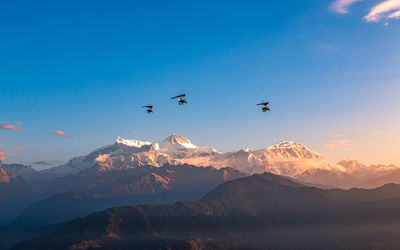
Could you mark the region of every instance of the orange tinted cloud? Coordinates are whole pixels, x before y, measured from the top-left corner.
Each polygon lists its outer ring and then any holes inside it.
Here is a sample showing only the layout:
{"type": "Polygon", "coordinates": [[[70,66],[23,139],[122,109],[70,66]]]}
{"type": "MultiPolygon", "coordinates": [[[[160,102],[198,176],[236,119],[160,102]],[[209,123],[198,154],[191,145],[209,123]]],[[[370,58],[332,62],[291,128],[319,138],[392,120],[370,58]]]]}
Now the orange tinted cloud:
{"type": "Polygon", "coordinates": [[[51,133],[58,136],[66,137],[68,137],[71,136],[67,133],[63,131],[59,130],[56,130],[51,133]]]}
{"type": "Polygon", "coordinates": [[[400,1],[398,0],[384,0],[386,1],[382,1],[373,7],[368,14],[364,18],[365,21],[370,22],[377,22],[387,17],[390,18],[397,18],[397,12],[400,11],[400,1]]]}
{"type": "Polygon", "coordinates": [[[0,161],[6,160],[6,153],[0,150],[0,161]]]}
{"type": "Polygon", "coordinates": [[[0,129],[8,130],[12,130],[16,131],[21,129],[17,127],[12,124],[8,123],[0,123],[0,129]]]}
{"type": "Polygon", "coordinates": [[[15,122],[16,125],[21,126],[24,124],[21,122],[15,122]]]}
{"type": "Polygon", "coordinates": [[[349,145],[350,141],[345,139],[343,140],[339,140],[335,141],[336,145],[341,146],[345,146],[349,145]]]}
{"type": "Polygon", "coordinates": [[[330,143],[326,144],[323,145],[326,147],[331,148],[335,148],[343,146],[348,146],[350,145],[350,141],[345,139],[341,140],[336,140],[330,143]]]}
{"type": "Polygon", "coordinates": [[[325,144],[326,147],[331,148],[336,148],[336,144],[325,144]]]}
{"type": "Polygon", "coordinates": [[[14,151],[17,152],[21,151],[21,148],[15,148],[14,151]]]}

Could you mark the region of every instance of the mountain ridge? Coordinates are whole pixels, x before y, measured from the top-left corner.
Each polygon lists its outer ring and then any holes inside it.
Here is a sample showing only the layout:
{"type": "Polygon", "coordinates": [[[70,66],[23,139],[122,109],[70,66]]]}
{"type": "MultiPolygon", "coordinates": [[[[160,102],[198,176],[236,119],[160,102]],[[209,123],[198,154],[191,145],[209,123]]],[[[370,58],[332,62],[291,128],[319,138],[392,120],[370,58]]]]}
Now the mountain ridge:
{"type": "Polygon", "coordinates": [[[400,207],[400,185],[389,185],[381,190],[396,191],[397,196],[392,199],[376,200],[376,190],[364,190],[366,195],[360,198],[361,202],[352,202],[346,190],[334,193],[330,191],[306,186],[273,174],[265,173],[242,178],[221,184],[197,202],[177,202],[173,204],[126,206],[113,208],[71,221],[61,231],[17,245],[12,249],[50,249],[55,246],[61,249],[90,249],[95,247],[101,249],[166,249],[177,241],[188,241],[201,238],[212,238],[213,240],[226,242],[241,246],[251,243],[255,248],[310,249],[318,249],[324,242],[328,249],[336,249],[340,246],[346,245],[350,249],[364,249],[373,245],[375,239],[365,238],[370,232],[376,234],[379,240],[392,244],[394,237],[376,233],[383,228],[365,227],[368,232],[350,229],[364,226],[368,223],[387,223],[391,220],[400,221],[400,215],[397,211],[400,207]],[[290,231],[280,230],[287,227],[301,231],[308,230],[300,239],[291,238],[290,231]],[[332,235],[330,228],[334,229],[342,226],[348,229],[342,234],[332,235]],[[362,242],[356,239],[363,237],[362,242]],[[372,218],[371,211],[375,211],[372,218]],[[359,232],[360,236],[353,232],[359,232]]]}
{"type": "MultiPolygon", "coordinates": [[[[390,179],[389,175],[400,169],[393,165],[388,166],[378,165],[368,167],[360,163],[345,159],[337,164],[330,164],[319,154],[300,143],[289,141],[284,141],[271,146],[256,150],[244,148],[236,152],[221,153],[211,147],[199,147],[195,145],[188,139],[179,135],[173,134],[160,142],[154,142],[117,138],[114,144],[97,149],[87,155],[73,158],[67,164],[43,171],[43,173],[60,177],[70,174],[76,174],[83,170],[96,166],[99,171],[115,171],[146,166],[160,167],[164,165],[173,165],[186,164],[198,166],[211,166],[217,168],[231,167],[243,172],[251,174],[268,172],[293,178],[306,182],[343,188],[360,187],[375,187],[383,181],[367,182],[378,177],[390,179]]],[[[391,179],[392,183],[396,181],[391,179]]]]}

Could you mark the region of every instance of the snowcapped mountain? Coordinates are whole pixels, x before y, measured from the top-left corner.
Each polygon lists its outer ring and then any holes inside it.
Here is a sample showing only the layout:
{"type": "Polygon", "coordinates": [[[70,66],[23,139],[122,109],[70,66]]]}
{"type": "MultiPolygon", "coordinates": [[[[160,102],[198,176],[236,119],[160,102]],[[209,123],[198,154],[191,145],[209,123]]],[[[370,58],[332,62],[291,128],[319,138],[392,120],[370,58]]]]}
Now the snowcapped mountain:
{"type": "Polygon", "coordinates": [[[174,134],[170,136],[166,138],[166,139],[159,143],[160,147],[161,148],[165,150],[171,150],[190,149],[195,149],[198,147],[193,144],[192,144],[190,140],[181,136],[174,134]]]}
{"type": "Polygon", "coordinates": [[[291,141],[283,141],[285,142],[278,143],[265,149],[266,150],[259,150],[270,159],[274,158],[293,159],[318,159],[322,158],[319,154],[309,149],[303,145],[302,144],[291,141]]]}
{"type": "Polygon", "coordinates": [[[159,142],[153,142],[124,139],[118,136],[114,144],[100,148],[87,155],[73,158],[65,165],[42,171],[43,173],[59,177],[71,174],[76,174],[85,169],[94,168],[98,174],[111,171],[118,171],[148,166],[159,167],[166,165],[172,165],[187,164],[197,166],[210,166],[220,169],[226,167],[231,167],[245,173],[251,174],[268,172],[293,178],[306,182],[347,188],[359,185],[366,180],[386,175],[393,171],[400,169],[395,166],[384,166],[380,165],[367,167],[361,164],[348,161],[344,161],[333,165],[325,161],[319,154],[296,142],[290,141],[281,142],[263,149],[255,150],[244,148],[236,152],[222,153],[210,147],[199,147],[193,144],[189,139],[174,134],[159,142]]]}
{"type": "Polygon", "coordinates": [[[189,139],[173,134],[162,141],[153,143],[145,141],[133,140],[124,139],[120,137],[117,138],[114,144],[100,148],[85,156],[76,157],[72,159],[64,165],[41,171],[44,174],[51,175],[55,177],[59,177],[71,174],[76,174],[85,169],[96,166],[99,171],[119,170],[145,166],[152,166],[159,167],[166,164],[176,165],[180,162],[177,159],[198,157],[207,155],[217,154],[216,149],[205,147],[198,147],[192,144],[189,139]]]}

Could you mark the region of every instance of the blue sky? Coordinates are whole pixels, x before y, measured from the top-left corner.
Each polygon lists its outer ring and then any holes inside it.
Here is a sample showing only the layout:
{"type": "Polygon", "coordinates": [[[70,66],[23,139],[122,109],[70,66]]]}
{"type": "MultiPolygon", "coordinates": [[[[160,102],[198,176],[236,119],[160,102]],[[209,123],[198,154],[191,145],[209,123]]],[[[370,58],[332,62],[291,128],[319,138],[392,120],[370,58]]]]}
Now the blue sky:
{"type": "Polygon", "coordinates": [[[395,18],[399,0],[341,0],[337,2],[330,0],[286,1],[67,1],[63,3],[51,1],[0,1],[0,125],[0,150],[6,153],[6,162],[18,162],[29,163],[43,160],[56,164],[67,160],[73,156],[85,154],[98,147],[112,143],[117,136],[147,140],[158,141],[172,133],[178,133],[191,139],[194,144],[213,146],[222,151],[232,151],[242,147],[261,148],[283,140],[296,140],[319,152],[332,162],[345,158],[358,159],[366,163],[400,163],[399,152],[400,146],[400,20],[395,18]],[[179,93],[188,93],[189,106],[181,107],[168,98],[179,93]],[[263,114],[255,104],[264,100],[270,100],[272,113],[263,114]],[[154,104],[156,113],[149,116],[139,106],[154,104]],[[65,132],[67,136],[54,135],[55,130],[65,132]],[[11,124],[19,130],[6,129],[11,124]]]}

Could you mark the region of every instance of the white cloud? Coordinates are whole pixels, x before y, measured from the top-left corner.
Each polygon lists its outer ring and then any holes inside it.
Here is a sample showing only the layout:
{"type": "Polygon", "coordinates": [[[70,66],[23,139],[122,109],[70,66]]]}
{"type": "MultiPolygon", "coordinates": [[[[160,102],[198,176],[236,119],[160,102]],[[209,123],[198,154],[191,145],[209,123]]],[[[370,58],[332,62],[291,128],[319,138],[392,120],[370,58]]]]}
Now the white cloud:
{"type": "Polygon", "coordinates": [[[388,18],[393,19],[399,19],[400,17],[400,10],[397,11],[388,16],[388,18]]]}
{"type": "Polygon", "coordinates": [[[333,10],[339,13],[344,14],[348,13],[348,10],[349,6],[357,2],[364,1],[362,0],[336,0],[332,5],[333,10]]]}
{"type": "Polygon", "coordinates": [[[400,0],[385,0],[374,6],[370,11],[364,18],[365,21],[370,22],[377,22],[383,19],[384,18],[396,18],[400,17],[400,13],[398,13],[400,10],[400,0]],[[395,11],[394,13],[390,13],[388,12],[392,12],[395,11]]]}

